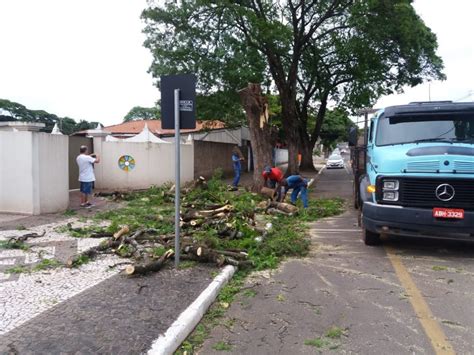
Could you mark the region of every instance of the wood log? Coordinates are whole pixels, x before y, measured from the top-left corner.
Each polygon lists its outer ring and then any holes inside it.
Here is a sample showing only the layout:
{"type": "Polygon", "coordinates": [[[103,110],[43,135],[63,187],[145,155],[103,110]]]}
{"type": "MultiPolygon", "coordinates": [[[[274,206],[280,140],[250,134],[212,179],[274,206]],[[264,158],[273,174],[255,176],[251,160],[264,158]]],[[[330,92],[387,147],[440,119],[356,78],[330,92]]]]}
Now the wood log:
{"type": "Polygon", "coordinates": [[[275,208],[281,211],[288,213],[297,213],[298,211],[298,207],[294,206],[294,205],[282,202],[279,202],[273,201],[269,203],[269,207],[271,208],[275,208]]]}
{"type": "Polygon", "coordinates": [[[149,272],[154,272],[159,271],[174,254],[174,250],[169,250],[158,259],[158,260],[150,262],[146,264],[140,265],[128,265],[125,270],[126,275],[140,275],[145,274],[149,272]]]}
{"type": "Polygon", "coordinates": [[[124,225],[120,230],[115,233],[114,234],[113,236],[115,240],[119,239],[122,236],[127,233],[129,233],[130,229],[129,229],[128,225],[124,225]]]}
{"type": "Polygon", "coordinates": [[[225,214],[230,212],[234,209],[232,205],[225,205],[219,208],[208,210],[191,210],[187,212],[181,217],[184,222],[188,222],[192,220],[199,219],[203,219],[213,217],[220,218],[225,216],[225,214]]]}
{"type": "Polygon", "coordinates": [[[225,263],[231,265],[241,268],[252,267],[254,266],[253,262],[249,260],[244,260],[238,261],[232,258],[228,257],[226,257],[225,263]]]}
{"type": "Polygon", "coordinates": [[[70,268],[74,266],[84,257],[92,259],[101,253],[105,252],[110,249],[118,248],[122,242],[112,239],[111,239],[106,242],[94,247],[90,248],[79,254],[69,258],[66,263],[66,267],[70,268]]]}
{"type": "Polygon", "coordinates": [[[274,208],[268,208],[267,211],[268,214],[275,215],[281,215],[290,216],[294,215],[292,213],[288,213],[278,209],[274,208]]]}
{"type": "Polygon", "coordinates": [[[262,187],[260,192],[261,194],[266,196],[272,199],[274,199],[275,195],[275,190],[267,187],[262,187]]]}
{"type": "Polygon", "coordinates": [[[94,232],[87,237],[92,238],[109,238],[113,236],[113,233],[109,232],[94,232]]]}
{"type": "Polygon", "coordinates": [[[236,259],[247,259],[248,257],[248,253],[242,252],[235,252],[224,250],[215,250],[216,253],[229,257],[236,259]]]}
{"type": "Polygon", "coordinates": [[[192,261],[193,260],[201,262],[211,262],[216,263],[217,266],[222,266],[225,262],[225,256],[217,253],[213,250],[203,246],[187,246],[183,251],[191,257],[193,257],[192,261]]]}

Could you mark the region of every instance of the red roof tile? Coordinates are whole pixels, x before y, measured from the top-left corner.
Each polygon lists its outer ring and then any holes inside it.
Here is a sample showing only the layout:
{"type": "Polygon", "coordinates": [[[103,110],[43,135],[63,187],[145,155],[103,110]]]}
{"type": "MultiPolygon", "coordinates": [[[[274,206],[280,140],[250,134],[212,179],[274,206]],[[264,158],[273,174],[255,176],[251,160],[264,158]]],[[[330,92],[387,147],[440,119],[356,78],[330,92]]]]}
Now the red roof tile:
{"type": "MultiPolygon", "coordinates": [[[[148,129],[153,133],[159,136],[164,135],[170,135],[174,134],[174,129],[161,129],[161,120],[136,120],[115,125],[104,127],[103,129],[112,133],[112,135],[131,135],[140,133],[144,128],[145,122],[148,126],[148,129]]],[[[203,130],[208,130],[221,129],[225,128],[225,124],[220,121],[215,120],[211,121],[196,121],[196,129],[182,129],[181,132],[184,133],[188,133],[197,132],[203,130]]],[[[78,135],[87,134],[87,131],[81,131],[74,134],[78,135]]]]}

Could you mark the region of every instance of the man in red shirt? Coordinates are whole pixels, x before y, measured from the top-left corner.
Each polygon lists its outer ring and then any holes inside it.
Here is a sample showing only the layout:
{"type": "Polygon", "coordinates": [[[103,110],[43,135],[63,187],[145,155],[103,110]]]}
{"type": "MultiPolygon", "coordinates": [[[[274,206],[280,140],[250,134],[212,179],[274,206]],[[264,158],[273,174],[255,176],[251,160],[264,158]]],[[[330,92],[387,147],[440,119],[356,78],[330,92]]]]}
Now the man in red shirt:
{"type": "Polygon", "coordinates": [[[276,188],[277,184],[284,178],[283,173],[280,169],[275,167],[271,168],[270,166],[266,166],[263,171],[262,175],[264,179],[264,186],[271,188],[276,188]]]}

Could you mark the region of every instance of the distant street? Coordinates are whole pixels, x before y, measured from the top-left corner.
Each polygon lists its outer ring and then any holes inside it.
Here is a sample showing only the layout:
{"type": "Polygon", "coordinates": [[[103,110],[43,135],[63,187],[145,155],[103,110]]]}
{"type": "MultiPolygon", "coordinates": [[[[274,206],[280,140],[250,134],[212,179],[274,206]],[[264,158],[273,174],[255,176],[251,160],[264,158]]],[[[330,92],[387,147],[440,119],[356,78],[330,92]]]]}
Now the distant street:
{"type": "Polygon", "coordinates": [[[346,169],[324,170],[316,186],[313,197],[340,197],[348,199],[349,211],[340,216],[313,223],[311,230],[312,248],[308,258],[287,260],[278,270],[259,274],[250,279],[246,288],[255,292],[243,292],[230,308],[223,323],[213,331],[199,354],[219,354],[213,347],[220,340],[232,345],[232,354],[311,354],[316,353],[387,354],[466,354],[474,352],[473,332],[474,328],[474,259],[474,244],[406,239],[388,239],[379,247],[366,247],[361,240],[356,211],[351,209],[351,176],[346,169]]]}

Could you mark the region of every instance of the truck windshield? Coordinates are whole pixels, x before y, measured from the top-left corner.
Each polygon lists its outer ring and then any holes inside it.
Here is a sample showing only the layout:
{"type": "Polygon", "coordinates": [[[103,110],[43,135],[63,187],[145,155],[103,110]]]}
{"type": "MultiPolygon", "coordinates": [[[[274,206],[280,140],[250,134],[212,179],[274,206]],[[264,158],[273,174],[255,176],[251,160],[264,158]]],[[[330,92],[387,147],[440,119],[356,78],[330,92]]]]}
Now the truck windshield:
{"type": "Polygon", "coordinates": [[[379,120],[378,124],[376,142],[377,146],[400,144],[424,142],[455,142],[474,143],[474,115],[461,115],[451,116],[447,115],[437,116],[424,116],[400,117],[386,117],[382,116],[379,120]]]}

